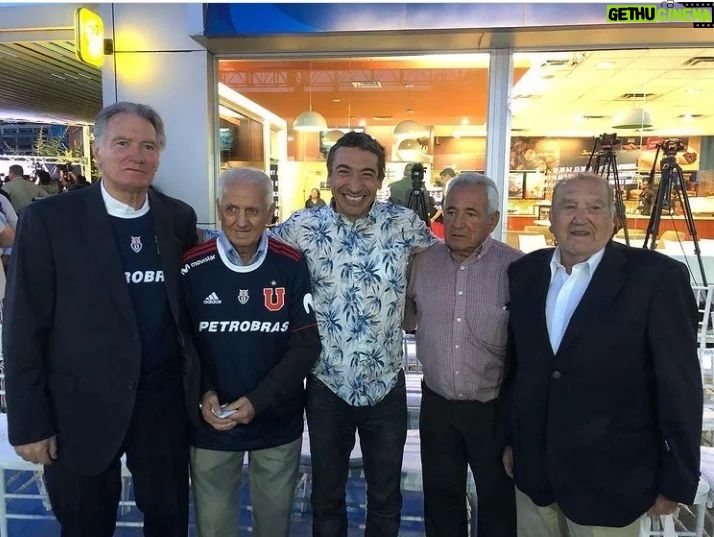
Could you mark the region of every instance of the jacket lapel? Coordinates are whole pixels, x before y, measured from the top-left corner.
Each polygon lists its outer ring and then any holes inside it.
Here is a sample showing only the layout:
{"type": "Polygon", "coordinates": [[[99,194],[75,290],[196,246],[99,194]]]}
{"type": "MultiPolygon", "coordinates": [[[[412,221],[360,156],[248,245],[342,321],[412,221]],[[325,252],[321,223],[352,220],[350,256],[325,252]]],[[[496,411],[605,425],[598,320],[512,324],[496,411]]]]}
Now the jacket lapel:
{"type": "Polygon", "coordinates": [[[121,259],[112,227],[101,193],[100,184],[98,183],[86,189],[85,203],[90,223],[86,229],[88,243],[95,257],[98,267],[97,271],[116,304],[119,311],[125,319],[129,327],[136,329],[137,323],[132,302],[126,282],[121,259]]]}
{"type": "Polygon", "coordinates": [[[175,235],[172,215],[160,198],[154,191],[149,189],[149,200],[161,263],[164,274],[167,295],[170,308],[177,326],[179,322],[178,283],[178,269],[180,262],[181,251],[178,240],[175,235]]]}
{"type": "Polygon", "coordinates": [[[526,286],[520,290],[524,297],[523,304],[528,309],[526,319],[532,320],[529,325],[531,332],[530,340],[537,346],[544,348],[551,349],[548,333],[545,314],[546,300],[551,278],[550,261],[554,249],[547,250],[547,256],[533,263],[533,279],[528,281],[526,286]]]}
{"type": "Polygon", "coordinates": [[[577,342],[583,332],[597,315],[606,312],[608,306],[620,291],[625,282],[625,273],[622,269],[626,262],[626,258],[622,251],[622,247],[610,241],[606,247],[604,255],[589,284],[580,302],[573,313],[558,350],[558,355],[577,342]]]}

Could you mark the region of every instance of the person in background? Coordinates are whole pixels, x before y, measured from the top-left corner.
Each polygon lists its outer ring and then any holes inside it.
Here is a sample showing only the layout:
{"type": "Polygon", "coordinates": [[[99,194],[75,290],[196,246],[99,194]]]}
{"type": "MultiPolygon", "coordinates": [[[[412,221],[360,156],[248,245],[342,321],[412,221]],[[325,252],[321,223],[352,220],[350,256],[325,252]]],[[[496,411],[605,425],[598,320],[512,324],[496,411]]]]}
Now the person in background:
{"type": "Polygon", "coordinates": [[[503,379],[508,315],[503,306],[509,302],[507,272],[509,264],[524,254],[489,236],[499,221],[499,197],[496,184],[487,176],[468,172],[459,175],[451,182],[444,205],[445,241],[416,255],[410,266],[404,326],[407,331],[416,330],[417,353],[423,365],[422,394],[420,416],[420,435],[424,493],[425,530],[428,537],[467,537],[466,495],[467,465],[472,469],[478,495],[477,534],[494,537],[516,537],[515,505],[513,483],[504,470],[501,460],[504,444],[503,428],[497,414],[501,384],[503,379]]]}
{"type": "Polygon", "coordinates": [[[702,417],[702,383],[697,351],[697,309],[685,265],[650,249],[628,247],[611,241],[614,216],[613,191],[606,179],[591,173],[579,173],[555,184],[549,220],[559,246],[533,252],[516,261],[509,268],[510,291],[509,352],[506,359],[509,373],[503,388],[510,402],[509,441],[503,456],[505,468],[515,478],[519,537],[558,537],[565,526],[570,536],[638,537],[641,516],[671,514],[679,503],[692,504],[698,484],[702,417]]]}
{"type": "Polygon", "coordinates": [[[22,166],[18,165],[10,165],[8,173],[9,181],[2,186],[3,190],[9,195],[13,207],[18,215],[21,214],[22,210],[36,198],[46,197],[48,194],[39,186],[25,178],[22,166]]]}
{"type": "Polygon", "coordinates": [[[9,441],[24,460],[44,465],[44,477],[52,506],[64,537],[112,537],[121,490],[121,458],[125,453],[137,506],[143,512],[145,537],[186,537],[188,524],[188,447],[186,402],[198,420],[198,394],[185,402],[181,371],[193,371],[194,363],[180,308],[179,271],[182,252],[196,243],[196,214],[187,204],[150,189],[166,139],[162,120],[150,106],[120,101],[101,110],[95,121],[93,154],[103,179],[95,186],[30,204],[21,215],[10,267],[2,335],[7,389],[9,441]],[[73,232],[68,234],[64,222],[73,222],[73,232]]]}
{"type": "Polygon", "coordinates": [[[652,186],[649,177],[642,180],[641,190],[638,197],[638,210],[641,215],[651,215],[652,210],[656,197],[656,192],[652,186]]]}
{"type": "Polygon", "coordinates": [[[326,205],[323,199],[321,198],[319,189],[315,188],[310,190],[310,195],[305,203],[305,209],[324,207],[326,205]]]}
{"type": "Polygon", "coordinates": [[[407,207],[409,196],[412,189],[412,182],[411,173],[414,165],[412,162],[405,165],[402,178],[394,182],[389,185],[390,194],[389,201],[395,205],[399,205],[403,207],[407,207]]]}
{"type": "Polygon", "coordinates": [[[56,194],[60,192],[60,188],[58,183],[52,180],[50,173],[44,170],[36,170],[36,176],[38,180],[40,188],[41,188],[45,191],[47,195],[51,195],[56,194]]]}
{"type": "Polygon", "coordinates": [[[264,172],[253,168],[229,168],[219,177],[219,194],[216,204],[222,227],[220,236],[189,251],[184,255],[182,277],[189,314],[206,384],[202,400],[203,425],[193,431],[191,454],[192,481],[196,504],[198,530],[201,537],[222,537],[238,535],[238,509],[244,454],[249,453],[250,498],[252,506],[253,534],[259,537],[287,537],[301,452],[304,404],[304,379],[319,355],[321,346],[312,304],[311,283],[305,259],[297,250],[268,235],[266,229],[274,211],[272,181],[264,172]]]}
{"type": "Polygon", "coordinates": [[[411,255],[434,244],[436,240],[413,211],[392,204],[375,201],[385,175],[385,155],[383,146],[366,133],[348,132],[332,146],[327,157],[328,180],[332,193],[332,206],[299,211],[273,230],[277,235],[303,252],[310,268],[313,283],[315,308],[322,344],[321,355],[308,377],[306,406],[312,463],[313,536],[346,536],[347,530],[345,495],[349,458],[358,430],[367,486],[367,511],[365,537],[396,537],[400,527],[401,495],[400,486],[403,451],[406,438],[407,417],[401,321],[404,309],[407,261],[411,255]]]}
{"type": "Polygon", "coordinates": [[[434,183],[438,186],[442,188],[442,202],[438,207],[430,219],[432,232],[438,237],[443,239],[444,237],[443,205],[445,200],[449,182],[456,176],[456,172],[451,168],[447,167],[440,172],[439,179],[434,183]]]}

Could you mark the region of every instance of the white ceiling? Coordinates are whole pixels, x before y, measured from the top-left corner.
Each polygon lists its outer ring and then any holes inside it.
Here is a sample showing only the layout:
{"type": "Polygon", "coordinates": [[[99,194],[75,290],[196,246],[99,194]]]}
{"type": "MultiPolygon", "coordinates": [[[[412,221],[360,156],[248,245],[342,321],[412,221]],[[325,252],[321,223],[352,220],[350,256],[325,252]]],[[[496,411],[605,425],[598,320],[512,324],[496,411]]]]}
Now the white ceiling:
{"type": "MultiPolygon", "coordinates": [[[[559,135],[593,135],[612,130],[612,116],[630,107],[642,107],[652,115],[653,132],[666,135],[691,135],[714,134],[714,107],[711,102],[714,91],[714,48],[596,51],[564,54],[540,53],[532,56],[531,68],[515,86],[512,95],[512,127],[525,129],[518,134],[559,135]],[[652,96],[627,100],[620,97],[627,93],[646,93],[652,96]],[[713,61],[686,65],[694,57],[708,57],[713,61]],[[566,60],[564,65],[548,64],[548,59],[557,61],[566,60]],[[702,115],[689,120],[680,116],[685,114],[702,115]],[[606,116],[600,119],[582,119],[583,116],[606,116]],[[518,97],[529,94],[534,97],[522,99],[518,97]]],[[[621,134],[636,133],[622,130],[621,134]]]]}

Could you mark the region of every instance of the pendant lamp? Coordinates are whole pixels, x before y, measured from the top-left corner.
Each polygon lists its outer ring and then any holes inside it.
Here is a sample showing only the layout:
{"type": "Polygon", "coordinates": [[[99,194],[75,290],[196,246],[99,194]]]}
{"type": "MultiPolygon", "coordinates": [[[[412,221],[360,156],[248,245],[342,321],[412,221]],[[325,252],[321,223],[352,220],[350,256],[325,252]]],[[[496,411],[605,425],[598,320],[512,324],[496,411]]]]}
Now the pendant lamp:
{"type": "Polygon", "coordinates": [[[396,125],[393,134],[397,137],[402,137],[417,138],[427,136],[427,132],[425,128],[414,120],[404,120],[396,125]]]}
{"type": "Polygon", "coordinates": [[[312,110],[312,78],[311,61],[309,64],[309,85],[308,89],[309,95],[309,110],[301,113],[296,117],[293,123],[293,129],[297,131],[306,132],[319,132],[327,129],[327,120],[320,114],[312,110]]]}
{"type": "Polygon", "coordinates": [[[629,109],[617,114],[614,118],[612,128],[621,129],[642,129],[649,128],[653,126],[650,114],[645,109],[636,107],[629,109]]]}

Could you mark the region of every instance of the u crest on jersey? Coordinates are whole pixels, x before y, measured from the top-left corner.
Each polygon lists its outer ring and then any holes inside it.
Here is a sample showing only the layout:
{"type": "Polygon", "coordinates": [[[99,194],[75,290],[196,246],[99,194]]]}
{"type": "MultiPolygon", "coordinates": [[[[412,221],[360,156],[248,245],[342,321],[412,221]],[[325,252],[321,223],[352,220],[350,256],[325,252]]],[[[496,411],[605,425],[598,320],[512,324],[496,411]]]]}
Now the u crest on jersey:
{"type": "Polygon", "coordinates": [[[284,306],[285,287],[278,287],[276,288],[263,288],[264,302],[266,309],[273,312],[278,311],[284,306]]]}

